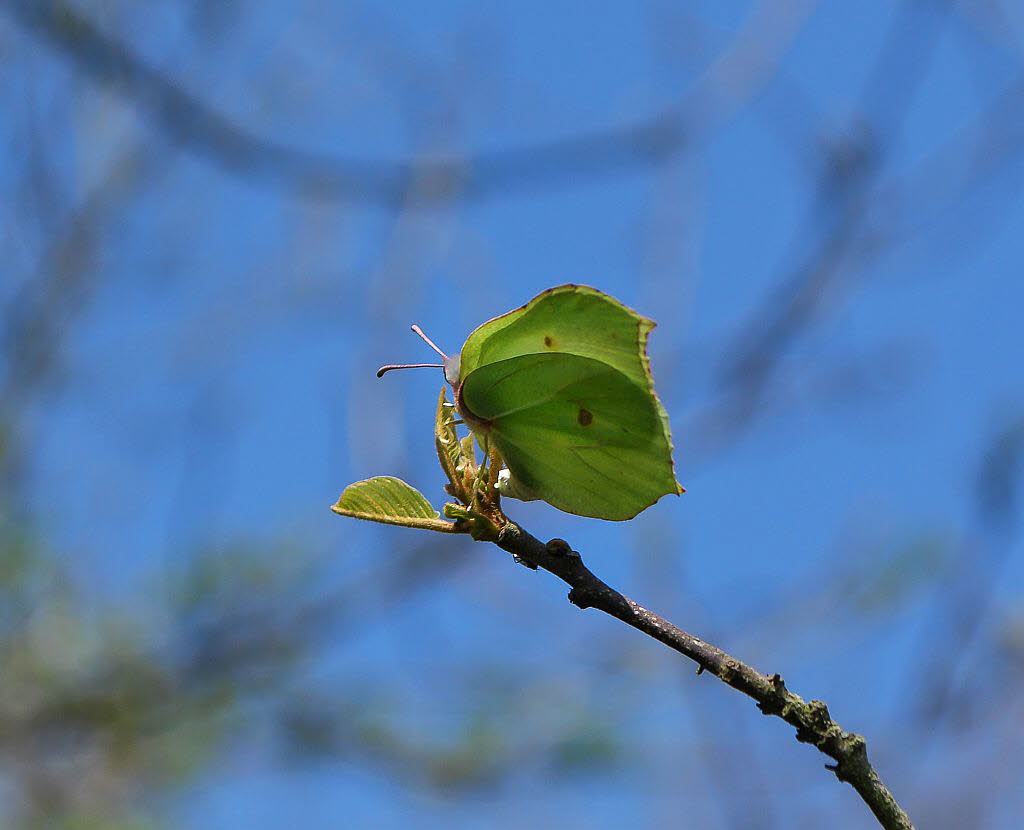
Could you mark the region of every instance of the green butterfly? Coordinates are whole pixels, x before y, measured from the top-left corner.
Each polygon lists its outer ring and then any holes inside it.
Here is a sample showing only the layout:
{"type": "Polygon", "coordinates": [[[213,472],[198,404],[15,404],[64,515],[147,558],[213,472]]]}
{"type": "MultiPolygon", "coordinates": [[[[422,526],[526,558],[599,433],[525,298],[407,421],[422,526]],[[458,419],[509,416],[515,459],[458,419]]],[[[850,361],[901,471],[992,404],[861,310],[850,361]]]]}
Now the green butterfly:
{"type": "Polygon", "coordinates": [[[629,520],[667,494],[684,492],[674,476],[668,416],[655,393],[646,350],[648,336],[655,323],[594,288],[570,284],[548,289],[520,308],[486,322],[471,332],[459,356],[447,357],[416,325],[412,327],[443,359],[443,364],[410,364],[381,366],[377,377],[394,368],[440,367],[454,390],[457,409],[482,446],[496,446],[509,472],[499,478],[499,490],[515,499],[539,498],[568,513],[610,520],[629,520]]]}

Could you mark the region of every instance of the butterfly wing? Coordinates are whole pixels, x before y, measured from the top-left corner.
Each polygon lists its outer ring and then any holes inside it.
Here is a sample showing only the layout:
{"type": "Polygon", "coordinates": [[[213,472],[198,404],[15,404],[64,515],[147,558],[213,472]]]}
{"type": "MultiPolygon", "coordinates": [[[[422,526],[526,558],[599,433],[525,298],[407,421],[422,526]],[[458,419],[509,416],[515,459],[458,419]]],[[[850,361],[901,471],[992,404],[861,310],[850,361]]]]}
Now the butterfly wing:
{"type": "Polygon", "coordinates": [[[470,334],[461,351],[462,377],[466,377],[477,368],[498,361],[527,354],[566,353],[597,360],[612,367],[640,386],[652,386],[646,354],[647,338],[655,324],[607,295],[591,287],[569,284],[546,290],[522,307],[495,318],[481,325],[470,334]]]}
{"type": "MultiPolygon", "coordinates": [[[[529,354],[570,354],[595,360],[620,372],[652,398],[671,461],[671,441],[668,415],[655,393],[647,352],[648,337],[655,323],[598,290],[588,286],[568,284],[546,290],[522,307],[488,321],[473,331],[465,343],[460,356],[462,377],[466,378],[477,369],[495,362],[529,354]]],[[[676,492],[683,491],[676,483],[676,492]]]]}
{"type": "Polygon", "coordinates": [[[466,374],[459,391],[459,403],[470,421],[496,445],[514,478],[553,506],[574,514],[612,520],[628,520],[666,494],[681,492],[673,473],[669,440],[656,399],[617,368],[599,360],[566,353],[525,354],[488,363],[466,374]]]}

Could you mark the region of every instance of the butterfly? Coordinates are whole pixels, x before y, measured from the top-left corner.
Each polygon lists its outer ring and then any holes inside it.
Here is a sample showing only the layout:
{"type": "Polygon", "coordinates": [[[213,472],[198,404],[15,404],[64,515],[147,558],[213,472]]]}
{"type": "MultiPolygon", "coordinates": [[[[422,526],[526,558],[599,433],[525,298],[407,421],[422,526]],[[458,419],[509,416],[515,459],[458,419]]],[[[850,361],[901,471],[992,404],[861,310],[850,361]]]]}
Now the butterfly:
{"type": "Polygon", "coordinates": [[[456,408],[481,445],[496,447],[507,469],[499,479],[499,490],[514,498],[543,500],[564,512],[615,521],[631,519],[664,495],[684,492],[675,477],[668,415],[655,394],[647,353],[647,339],[656,324],[596,288],[567,284],[546,290],[525,305],[482,324],[470,334],[458,355],[448,356],[416,326],[411,327],[444,359],[441,364],[389,364],[378,369],[378,377],[395,368],[440,367],[453,390],[456,408]]]}

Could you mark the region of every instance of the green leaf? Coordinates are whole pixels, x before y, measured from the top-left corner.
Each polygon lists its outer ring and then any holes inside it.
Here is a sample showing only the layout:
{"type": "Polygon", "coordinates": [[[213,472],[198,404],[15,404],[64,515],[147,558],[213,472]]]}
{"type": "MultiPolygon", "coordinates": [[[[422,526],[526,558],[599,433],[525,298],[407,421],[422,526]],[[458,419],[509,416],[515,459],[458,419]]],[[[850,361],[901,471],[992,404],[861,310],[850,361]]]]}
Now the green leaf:
{"type": "Polygon", "coordinates": [[[400,479],[389,476],[379,476],[351,484],[344,491],[338,501],[331,509],[340,515],[388,524],[446,532],[457,532],[453,524],[440,518],[439,514],[421,493],[400,479]]]}

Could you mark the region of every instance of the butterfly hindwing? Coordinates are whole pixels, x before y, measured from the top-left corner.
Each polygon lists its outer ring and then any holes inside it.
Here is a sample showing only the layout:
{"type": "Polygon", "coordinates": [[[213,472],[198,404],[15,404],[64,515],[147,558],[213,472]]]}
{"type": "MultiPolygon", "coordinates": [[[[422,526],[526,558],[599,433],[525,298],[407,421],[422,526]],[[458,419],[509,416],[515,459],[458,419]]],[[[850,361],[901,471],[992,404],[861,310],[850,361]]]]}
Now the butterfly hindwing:
{"type": "Polygon", "coordinates": [[[606,362],[563,352],[521,355],[487,363],[466,375],[460,393],[460,404],[498,448],[515,479],[555,507],[574,514],[618,520],[631,518],[665,494],[679,492],[671,465],[671,449],[656,400],[629,377],[606,362]]]}

